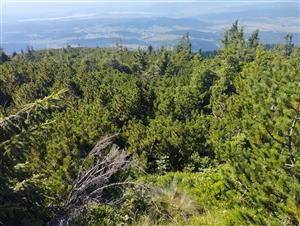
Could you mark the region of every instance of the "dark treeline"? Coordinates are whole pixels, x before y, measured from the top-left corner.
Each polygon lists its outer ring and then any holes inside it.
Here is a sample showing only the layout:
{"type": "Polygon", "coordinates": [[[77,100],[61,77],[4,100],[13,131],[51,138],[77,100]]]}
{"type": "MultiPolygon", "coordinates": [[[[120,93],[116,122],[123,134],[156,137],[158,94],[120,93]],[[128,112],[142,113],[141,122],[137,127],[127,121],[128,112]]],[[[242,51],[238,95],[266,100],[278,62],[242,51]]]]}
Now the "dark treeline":
{"type": "Polygon", "coordinates": [[[21,53],[8,56],[1,50],[0,64],[0,224],[11,225],[125,225],[300,225],[300,162],[300,48],[293,45],[291,35],[286,35],[286,44],[267,47],[259,43],[259,35],[257,30],[247,39],[237,22],[225,33],[221,48],[214,53],[204,54],[199,51],[193,54],[188,34],[171,50],[163,47],[158,50],[152,48],[130,51],[120,45],[113,48],[67,48],[38,51],[31,49],[21,53]]]}

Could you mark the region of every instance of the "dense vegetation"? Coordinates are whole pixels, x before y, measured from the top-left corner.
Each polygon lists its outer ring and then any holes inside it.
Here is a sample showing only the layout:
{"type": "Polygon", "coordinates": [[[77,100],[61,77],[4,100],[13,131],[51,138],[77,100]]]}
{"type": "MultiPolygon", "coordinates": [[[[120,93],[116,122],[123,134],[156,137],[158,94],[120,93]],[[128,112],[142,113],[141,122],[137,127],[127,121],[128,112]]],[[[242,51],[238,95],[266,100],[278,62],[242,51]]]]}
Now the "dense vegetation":
{"type": "MultiPolygon", "coordinates": [[[[146,50],[130,51],[120,46],[113,48],[76,48],[52,49],[41,51],[28,50],[22,53],[9,56],[1,52],[0,69],[0,223],[6,225],[36,225],[55,224],[64,214],[68,216],[70,225],[299,225],[300,218],[300,48],[293,46],[291,36],[286,35],[286,44],[267,49],[259,43],[258,31],[247,38],[235,22],[224,36],[222,47],[213,55],[192,52],[188,34],[184,36],[175,48],[154,50],[151,46],[146,50]],[[106,147],[129,154],[122,159],[130,159],[131,164],[122,172],[117,172],[107,179],[101,193],[101,199],[89,199],[79,207],[74,207],[71,212],[66,211],[69,194],[76,191],[81,169],[96,163],[96,151],[90,159],[89,154],[99,139],[112,134],[118,134],[106,147]]],[[[97,189],[97,183],[86,191],[97,189]]]]}

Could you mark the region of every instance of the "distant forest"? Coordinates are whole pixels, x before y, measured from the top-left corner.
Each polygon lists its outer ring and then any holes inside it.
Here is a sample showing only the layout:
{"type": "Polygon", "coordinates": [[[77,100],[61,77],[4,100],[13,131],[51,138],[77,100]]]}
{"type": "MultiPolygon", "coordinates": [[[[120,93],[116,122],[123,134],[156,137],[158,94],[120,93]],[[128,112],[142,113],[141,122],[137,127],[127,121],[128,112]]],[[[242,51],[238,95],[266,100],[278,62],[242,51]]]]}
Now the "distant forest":
{"type": "Polygon", "coordinates": [[[286,35],[284,44],[265,47],[259,41],[259,32],[255,30],[249,38],[245,37],[243,29],[236,22],[225,32],[221,47],[214,53],[193,52],[188,33],[173,49],[150,47],[131,51],[119,45],[112,48],[66,48],[37,51],[31,49],[10,55],[0,50],[0,225],[108,225],[206,225],[299,225],[300,219],[300,47],[293,45],[291,34],[286,35]]]}

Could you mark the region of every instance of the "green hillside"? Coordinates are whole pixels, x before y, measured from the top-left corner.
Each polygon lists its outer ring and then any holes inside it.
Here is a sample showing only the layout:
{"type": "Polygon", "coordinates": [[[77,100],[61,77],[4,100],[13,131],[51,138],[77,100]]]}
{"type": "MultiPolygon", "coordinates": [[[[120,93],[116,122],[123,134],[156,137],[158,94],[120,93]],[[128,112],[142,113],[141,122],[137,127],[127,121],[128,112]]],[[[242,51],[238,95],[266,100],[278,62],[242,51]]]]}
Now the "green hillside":
{"type": "Polygon", "coordinates": [[[245,39],[243,31],[236,22],[224,35],[222,47],[214,54],[193,53],[188,34],[171,50],[163,47],[158,50],[151,48],[131,51],[121,46],[110,48],[67,48],[36,51],[32,49],[8,56],[2,51],[0,57],[0,225],[226,225],[300,225],[300,47],[292,45],[292,37],[287,35],[285,44],[266,49],[259,41],[258,32],[254,32],[249,39],[245,39]]]}

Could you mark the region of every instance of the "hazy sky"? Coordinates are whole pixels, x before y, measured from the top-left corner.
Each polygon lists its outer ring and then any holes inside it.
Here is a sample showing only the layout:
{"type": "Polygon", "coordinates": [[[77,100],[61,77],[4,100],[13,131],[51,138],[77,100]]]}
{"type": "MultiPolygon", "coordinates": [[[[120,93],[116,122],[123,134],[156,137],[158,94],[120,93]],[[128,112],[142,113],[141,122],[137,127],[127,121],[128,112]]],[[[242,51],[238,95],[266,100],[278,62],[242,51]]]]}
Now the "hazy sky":
{"type": "MultiPolygon", "coordinates": [[[[175,2],[179,0],[142,0],[136,1],[132,0],[124,2],[120,0],[114,0],[103,2],[103,0],[83,1],[80,4],[70,0],[64,0],[63,3],[56,0],[40,0],[35,3],[27,0],[18,0],[17,3],[13,0],[3,0],[3,22],[6,23],[35,18],[50,18],[63,17],[90,16],[94,15],[99,17],[122,16],[126,15],[135,16],[154,16],[177,17],[186,17],[221,12],[234,12],[248,5],[258,7],[265,6],[263,7],[275,5],[273,0],[272,3],[266,3],[266,0],[254,0],[256,1],[243,0],[239,1],[235,0],[214,0],[210,1],[200,0],[183,0],[175,2]]],[[[290,5],[297,8],[299,1],[281,1],[281,5],[290,5]]]]}

